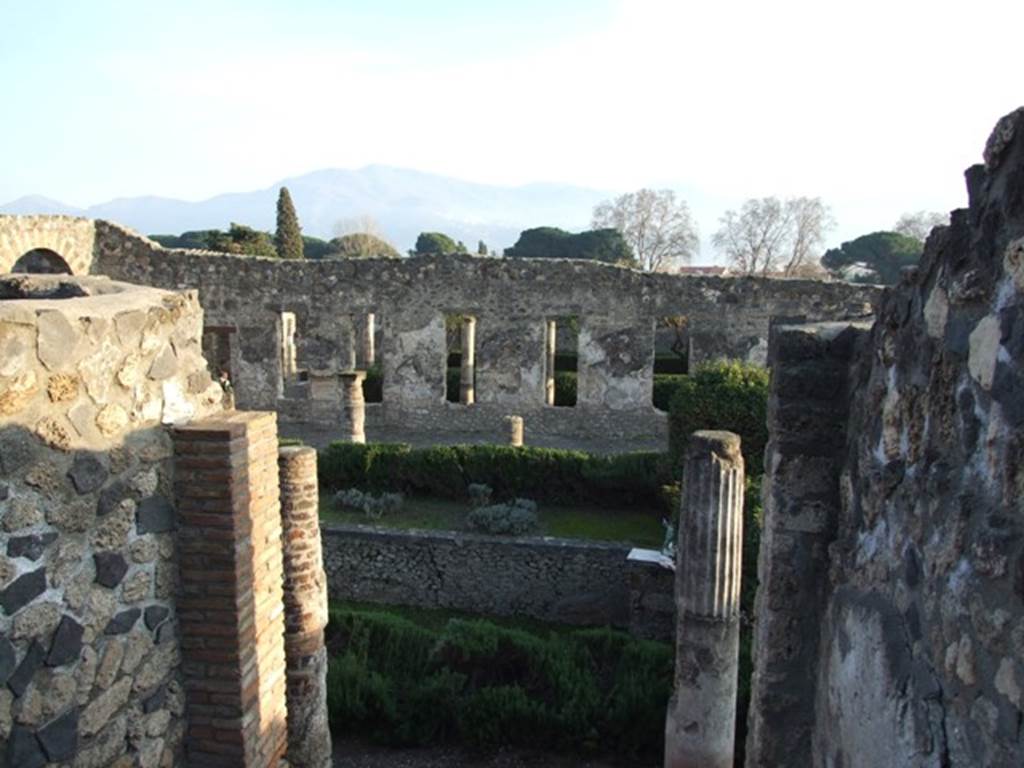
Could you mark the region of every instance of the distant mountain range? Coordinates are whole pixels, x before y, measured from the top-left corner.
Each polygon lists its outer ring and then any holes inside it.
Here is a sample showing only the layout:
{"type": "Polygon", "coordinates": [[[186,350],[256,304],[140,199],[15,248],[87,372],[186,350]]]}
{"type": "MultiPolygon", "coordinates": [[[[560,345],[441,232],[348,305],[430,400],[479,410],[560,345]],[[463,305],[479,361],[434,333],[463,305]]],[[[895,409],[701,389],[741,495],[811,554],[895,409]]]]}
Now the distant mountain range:
{"type": "Polygon", "coordinates": [[[478,239],[497,251],[514,243],[522,229],[539,226],[557,226],[572,231],[588,228],[593,205],[612,196],[612,192],[561,184],[532,184],[514,187],[480,184],[423,172],[374,164],[358,170],[326,169],[283,180],[264,189],[251,192],[222,194],[198,203],[153,196],[119,198],[83,209],[33,194],[0,206],[0,213],[23,214],[68,214],[115,221],[147,234],[174,234],[197,229],[227,229],[231,221],[265,230],[274,230],[279,187],[287,186],[295,204],[304,234],[325,238],[336,236],[340,223],[365,216],[373,217],[385,237],[403,251],[411,248],[421,231],[442,231],[475,251],[478,239]]]}

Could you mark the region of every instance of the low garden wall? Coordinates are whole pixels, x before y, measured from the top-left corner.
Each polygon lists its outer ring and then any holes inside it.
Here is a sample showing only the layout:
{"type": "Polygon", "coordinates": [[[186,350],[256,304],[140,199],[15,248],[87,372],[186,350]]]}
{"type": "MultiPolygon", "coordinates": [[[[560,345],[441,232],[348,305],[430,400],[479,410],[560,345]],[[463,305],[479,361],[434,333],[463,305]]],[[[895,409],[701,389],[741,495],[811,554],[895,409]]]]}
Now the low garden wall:
{"type": "Polygon", "coordinates": [[[671,625],[630,613],[631,604],[639,611],[671,602],[671,577],[664,581],[666,592],[663,601],[649,596],[652,580],[644,579],[645,600],[633,600],[630,592],[631,570],[658,567],[627,560],[630,550],[629,545],[540,537],[511,538],[453,531],[405,531],[357,525],[324,524],[321,528],[330,599],[444,609],[499,616],[526,616],[537,620],[587,626],[642,627],[641,636],[669,639],[654,627],[671,625]]]}

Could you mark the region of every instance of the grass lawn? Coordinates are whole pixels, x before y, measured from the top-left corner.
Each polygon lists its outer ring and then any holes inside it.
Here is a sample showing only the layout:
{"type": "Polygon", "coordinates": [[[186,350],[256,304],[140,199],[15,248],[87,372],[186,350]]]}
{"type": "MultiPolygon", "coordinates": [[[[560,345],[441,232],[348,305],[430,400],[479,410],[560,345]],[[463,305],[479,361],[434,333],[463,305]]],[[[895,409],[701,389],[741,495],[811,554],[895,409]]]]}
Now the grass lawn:
{"type": "MultiPolygon", "coordinates": [[[[661,511],[654,509],[620,508],[601,508],[543,505],[537,510],[540,526],[539,535],[630,543],[635,546],[659,549],[663,543],[664,531],[661,525],[661,511]]],[[[465,518],[471,508],[468,503],[423,497],[406,497],[403,508],[397,513],[374,520],[367,517],[360,511],[335,509],[332,500],[333,494],[323,494],[320,501],[320,517],[322,521],[355,524],[371,524],[401,529],[417,528],[431,530],[463,530],[465,518]]]]}

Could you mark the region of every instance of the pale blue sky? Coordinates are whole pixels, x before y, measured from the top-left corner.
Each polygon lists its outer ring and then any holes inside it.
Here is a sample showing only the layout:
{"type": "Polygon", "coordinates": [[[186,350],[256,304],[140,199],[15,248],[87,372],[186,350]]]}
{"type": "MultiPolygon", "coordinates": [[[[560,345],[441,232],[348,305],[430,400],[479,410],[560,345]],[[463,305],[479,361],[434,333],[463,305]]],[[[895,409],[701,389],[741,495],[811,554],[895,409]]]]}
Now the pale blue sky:
{"type": "Polygon", "coordinates": [[[0,202],[38,193],[80,206],[143,193],[197,200],[222,192],[255,189],[314,169],[384,163],[494,183],[557,181],[625,191],[643,186],[671,186],[693,201],[704,236],[710,234],[722,209],[760,195],[819,195],[831,204],[840,225],[831,240],[889,226],[901,212],[923,208],[945,210],[965,204],[961,171],[979,158],[984,139],[997,117],[1024,103],[1019,36],[1024,24],[1024,3],[1014,0],[963,2],[692,2],[657,0],[303,2],[0,0],[0,71],[5,72],[0,125],[0,202]]]}

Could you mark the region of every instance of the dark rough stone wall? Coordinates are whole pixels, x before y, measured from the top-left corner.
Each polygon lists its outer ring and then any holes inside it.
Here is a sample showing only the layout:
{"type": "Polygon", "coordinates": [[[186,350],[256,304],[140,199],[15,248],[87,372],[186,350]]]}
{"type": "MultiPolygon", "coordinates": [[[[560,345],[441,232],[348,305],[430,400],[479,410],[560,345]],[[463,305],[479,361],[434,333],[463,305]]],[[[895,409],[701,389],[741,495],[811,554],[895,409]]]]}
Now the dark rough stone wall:
{"type": "Polygon", "coordinates": [[[838,437],[844,431],[839,466],[835,443],[823,444],[820,466],[806,465],[802,482],[789,468],[796,454],[786,448],[787,434],[775,421],[768,453],[768,482],[758,641],[748,765],[1021,766],[1024,760],[1024,381],[1024,109],[1000,121],[985,149],[985,164],[966,171],[970,208],[953,213],[951,225],[932,231],[920,267],[881,299],[877,320],[861,348],[855,346],[844,382],[835,356],[824,356],[818,366],[787,353],[801,336],[810,342],[822,331],[780,331],[773,353],[780,362],[773,375],[774,414],[807,406],[808,394],[786,384],[802,365],[808,379],[836,370],[836,391],[848,388],[848,418],[808,413],[808,430],[818,434],[830,420],[838,437]],[[806,543],[796,545],[793,520],[814,521],[806,543]],[[811,489],[821,488],[821,504],[811,489]]]}
{"type": "Polygon", "coordinates": [[[878,288],[816,281],[655,275],[586,261],[497,259],[462,256],[392,260],[290,261],[166,249],[113,223],[97,221],[93,272],[160,287],[198,288],[209,326],[236,327],[230,338],[232,370],[239,408],[274,408],[285,418],[302,420],[339,412],[334,407],[318,408],[306,388],[282,378],[280,313],[295,312],[298,368],[335,371],[349,367],[364,315],[374,313],[382,334],[378,356],[383,366],[383,405],[369,413],[369,426],[500,435],[505,414],[524,416],[527,434],[632,438],[667,438],[667,417],[651,405],[655,320],[664,316],[687,316],[690,321],[693,363],[726,356],[762,362],[772,319],[802,317],[821,321],[869,316],[878,288]],[[544,406],[544,324],[548,318],[579,317],[579,402],[573,409],[544,406]],[[469,407],[445,402],[446,314],[470,314],[477,318],[477,403],[469,407]]]}
{"type": "Polygon", "coordinates": [[[388,530],[367,526],[323,525],[322,536],[330,599],[450,609],[493,616],[526,616],[543,621],[590,626],[632,627],[637,635],[662,640],[670,639],[674,616],[664,617],[665,607],[671,612],[673,580],[650,572],[658,566],[628,562],[629,545],[547,538],[512,538],[457,532],[388,530]]]}

